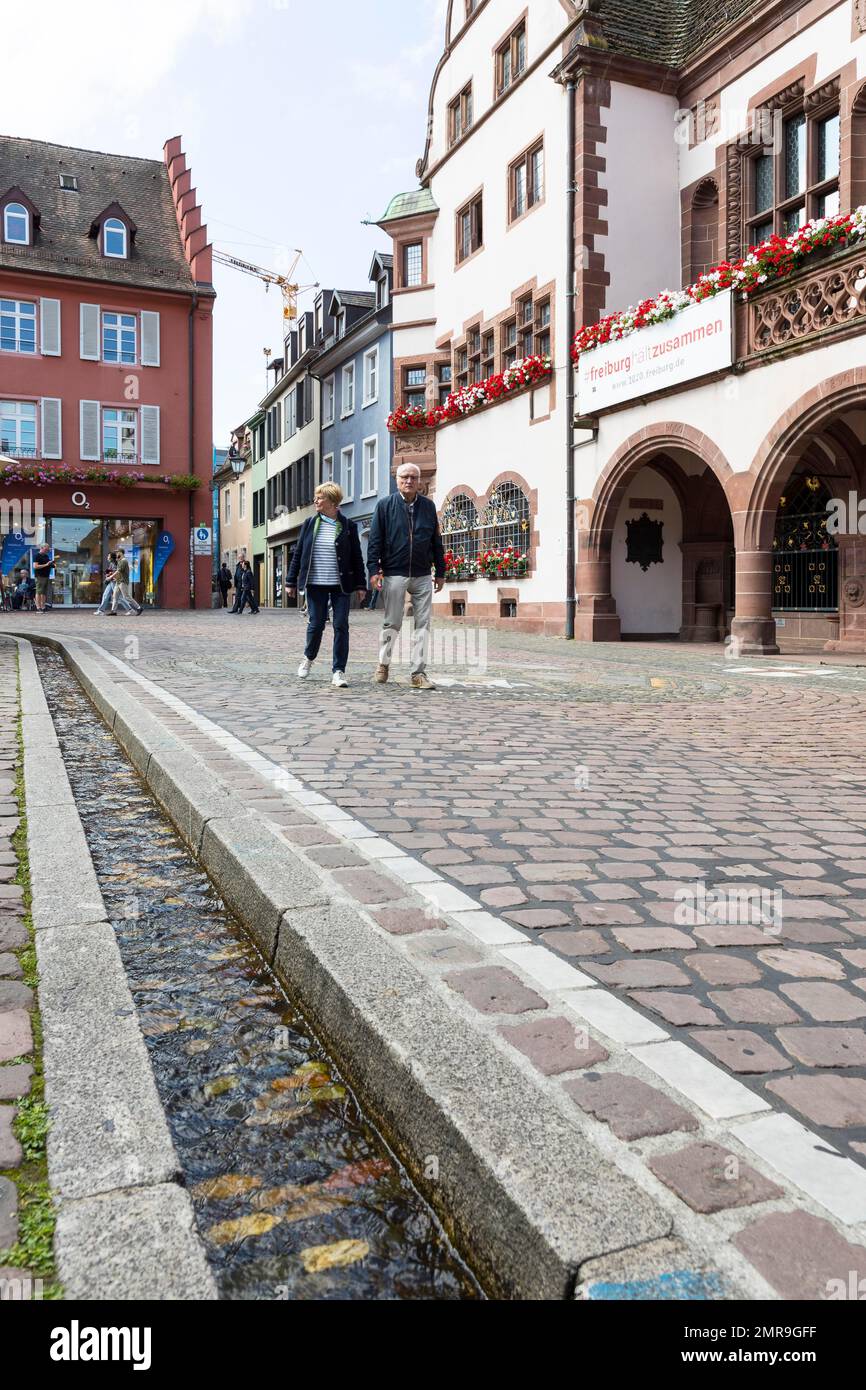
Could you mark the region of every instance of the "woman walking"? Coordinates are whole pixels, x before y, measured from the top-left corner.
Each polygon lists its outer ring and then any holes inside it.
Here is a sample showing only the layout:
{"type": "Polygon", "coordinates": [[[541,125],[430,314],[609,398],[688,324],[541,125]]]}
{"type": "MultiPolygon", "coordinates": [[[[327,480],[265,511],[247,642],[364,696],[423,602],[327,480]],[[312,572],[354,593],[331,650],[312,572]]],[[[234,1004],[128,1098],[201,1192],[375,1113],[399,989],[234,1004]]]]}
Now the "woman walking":
{"type": "Polygon", "coordinates": [[[336,483],[328,482],[317,487],[314,499],[317,515],[305,521],[291,561],[286,584],[286,593],[293,598],[299,588],[306,591],[308,619],[304,655],[297,672],[299,679],[306,679],[319,651],[330,605],[332,611],[334,634],[332,665],[332,685],[344,689],[348,684],[345,673],[349,652],[349,611],[352,592],[356,592],[359,598],[366,593],[366,579],[357,524],[338,509],[344,493],[336,483]]]}
{"type": "Polygon", "coordinates": [[[242,613],[248,602],[252,614],[258,614],[259,606],[255,588],[255,578],[249,561],[244,561],[241,579],[241,589],[240,606],[237,612],[242,613]]]}
{"type": "MultiPolygon", "coordinates": [[[[115,552],[110,552],[108,556],[105,586],[100,604],[96,610],[96,615],[106,615],[110,613],[117,573],[117,558],[115,552]]],[[[132,611],[132,605],[121,592],[118,599],[119,604],[122,604],[124,611],[132,611]]]]}

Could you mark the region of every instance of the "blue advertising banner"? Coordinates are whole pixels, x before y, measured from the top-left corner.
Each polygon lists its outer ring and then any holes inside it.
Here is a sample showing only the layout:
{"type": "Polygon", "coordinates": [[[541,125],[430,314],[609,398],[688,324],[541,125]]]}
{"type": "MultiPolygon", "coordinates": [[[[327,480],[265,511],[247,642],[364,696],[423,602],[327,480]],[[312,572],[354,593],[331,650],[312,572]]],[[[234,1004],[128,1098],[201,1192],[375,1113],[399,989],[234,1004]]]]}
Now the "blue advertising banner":
{"type": "Polygon", "coordinates": [[[25,558],[31,545],[22,531],[12,531],[4,538],[0,563],[0,570],[4,576],[9,574],[18,567],[25,558]]]}
{"type": "Polygon", "coordinates": [[[130,571],[130,583],[136,584],[141,582],[141,548],[138,546],[132,546],[127,553],[130,571]]]}
{"type": "Polygon", "coordinates": [[[154,587],[165,564],[173,552],[175,547],[174,537],[168,531],[162,531],[159,535],[155,549],[153,567],[153,581],[154,587]]]}

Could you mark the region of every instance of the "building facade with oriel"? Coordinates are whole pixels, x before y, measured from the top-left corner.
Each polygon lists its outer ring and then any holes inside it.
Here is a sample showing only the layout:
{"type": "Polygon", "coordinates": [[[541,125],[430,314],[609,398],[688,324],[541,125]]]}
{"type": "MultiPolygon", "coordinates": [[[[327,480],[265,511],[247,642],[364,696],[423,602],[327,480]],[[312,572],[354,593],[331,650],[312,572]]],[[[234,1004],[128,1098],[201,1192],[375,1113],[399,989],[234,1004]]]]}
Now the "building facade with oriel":
{"type": "Polygon", "coordinates": [[[343,492],[342,511],[357,522],[364,558],[375,503],[391,491],[390,440],[387,423],[391,408],[391,297],[392,255],[376,252],[368,276],[371,289],[363,291],[334,291],[317,299],[315,311],[323,323],[330,321],[334,327],[328,337],[322,335],[315,370],[321,384],[321,478],[338,482],[343,492]]]}
{"type": "Polygon", "coordinates": [[[859,532],[866,434],[866,267],[861,208],[866,202],[866,10],[860,0],[737,0],[723,9],[704,0],[661,6],[618,0],[577,6],[561,0],[454,2],[431,96],[428,146],[419,164],[420,189],[395,200],[382,222],[395,239],[395,395],[405,412],[393,437],[395,454],[421,462],[449,533],[469,559],[504,550],[519,530],[527,535],[525,573],[454,575],[444,599],[453,612],[601,640],[660,636],[720,641],[730,633],[739,652],[773,652],[778,645],[861,648],[866,640],[866,540],[859,532]],[[542,349],[548,287],[552,374],[503,383],[509,352],[530,347],[542,349]],[[486,382],[436,415],[438,393],[486,382]],[[423,401],[409,397],[423,369],[423,401]]]}

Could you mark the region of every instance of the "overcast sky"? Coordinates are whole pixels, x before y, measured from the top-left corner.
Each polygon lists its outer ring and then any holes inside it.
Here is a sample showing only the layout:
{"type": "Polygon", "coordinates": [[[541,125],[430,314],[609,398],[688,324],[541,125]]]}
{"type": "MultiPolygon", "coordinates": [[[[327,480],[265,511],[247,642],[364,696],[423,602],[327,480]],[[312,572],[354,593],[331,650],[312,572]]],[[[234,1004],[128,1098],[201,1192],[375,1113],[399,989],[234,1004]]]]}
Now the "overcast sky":
{"type": "MultiPolygon", "coordinates": [[[[3,133],[110,152],[161,158],[164,140],[180,133],[213,244],[245,259],[283,272],[294,247],[304,249],[297,282],[363,289],[374,250],[390,250],[390,240],[377,228],[364,227],[361,219],[381,216],[392,194],[418,186],[413,169],[423,150],[430,79],[443,45],[445,0],[317,0],[147,0],[145,7],[118,4],[116,0],[43,0],[39,6],[3,4],[3,133]]],[[[237,271],[215,267],[214,443],[225,445],[230,429],[251,413],[265,389],[265,345],[279,351],[282,327],[280,293],[237,271]]]]}

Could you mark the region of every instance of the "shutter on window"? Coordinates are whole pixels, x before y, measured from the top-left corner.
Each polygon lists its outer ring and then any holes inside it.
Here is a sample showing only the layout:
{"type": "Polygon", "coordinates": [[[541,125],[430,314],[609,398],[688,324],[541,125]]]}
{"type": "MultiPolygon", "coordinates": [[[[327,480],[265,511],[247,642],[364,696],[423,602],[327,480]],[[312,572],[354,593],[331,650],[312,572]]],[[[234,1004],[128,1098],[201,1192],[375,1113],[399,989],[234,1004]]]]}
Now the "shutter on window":
{"type": "Polygon", "coordinates": [[[300,381],[295,388],[295,406],[297,427],[299,430],[303,428],[307,422],[305,417],[304,408],[304,383],[300,381]]]}
{"type": "Polygon", "coordinates": [[[61,400],[54,398],[43,398],[41,402],[41,451],[43,459],[62,459],[61,400]]]}
{"type": "Polygon", "coordinates": [[[99,305],[81,303],[80,308],[80,357],[85,360],[99,360],[99,339],[100,309],[99,305]]]}
{"type": "Polygon", "coordinates": [[[141,311],[141,366],[158,367],[160,363],[160,316],[158,312],[150,311],[141,311]]]}
{"type": "Polygon", "coordinates": [[[140,410],[141,440],[141,459],[142,465],[159,465],[160,459],[160,408],[156,406],[142,406],[140,410]]]}
{"type": "Polygon", "coordinates": [[[101,456],[100,443],[100,402],[83,400],[80,403],[80,458],[84,461],[99,461],[101,456]]]}
{"type": "Polygon", "coordinates": [[[56,299],[42,298],[40,302],[40,338],[42,355],[50,355],[57,356],[61,355],[60,317],[60,301],[56,299]]]}

